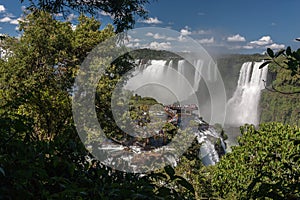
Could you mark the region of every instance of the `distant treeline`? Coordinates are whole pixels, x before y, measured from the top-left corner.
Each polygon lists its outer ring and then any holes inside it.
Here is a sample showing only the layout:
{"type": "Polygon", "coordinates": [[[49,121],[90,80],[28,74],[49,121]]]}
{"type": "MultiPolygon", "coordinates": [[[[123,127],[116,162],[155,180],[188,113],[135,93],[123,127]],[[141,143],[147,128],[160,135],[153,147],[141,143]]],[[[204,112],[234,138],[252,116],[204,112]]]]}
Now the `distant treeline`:
{"type": "Polygon", "coordinates": [[[182,59],[180,56],[175,53],[169,51],[163,50],[156,50],[150,49],[144,48],[146,49],[141,49],[135,50],[130,52],[130,54],[134,60],[135,59],[140,60],[140,59],[149,60],[163,60],[178,59],[182,59]]]}

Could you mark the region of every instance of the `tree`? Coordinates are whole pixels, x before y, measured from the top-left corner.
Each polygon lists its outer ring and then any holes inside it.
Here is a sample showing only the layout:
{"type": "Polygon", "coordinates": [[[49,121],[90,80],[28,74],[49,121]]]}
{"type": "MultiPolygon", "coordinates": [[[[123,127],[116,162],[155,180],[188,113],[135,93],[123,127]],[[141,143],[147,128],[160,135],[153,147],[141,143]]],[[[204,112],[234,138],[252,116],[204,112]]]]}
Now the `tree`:
{"type": "Polygon", "coordinates": [[[25,21],[20,23],[20,29],[25,32],[19,40],[8,38],[6,42],[10,44],[9,50],[13,52],[13,56],[9,57],[7,62],[4,62],[1,70],[3,86],[3,90],[0,94],[3,100],[3,106],[13,105],[18,114],[29,117],[34,124],[34,130],[30,136],[39,140],[47,138],[52,140],[58,133],[62,134],[67,124],[71,125],[71,115],[70,92],[73,85],[75,74],[87,53],[98,43],[114,35],[113,28],[109,26],[101,31],[99,29],[100,23],[92,18],[88,18],[84,16],[79,16],[79,24],[77,29],[73,31],[69,22],[58,22],[48,13],[41,11],[37,13],[32,13],[27,16],[25,21]],[[86,37],[81,37],[83,33],[86,37]]]}
{"type": "MultiPolygon", "coordinates": [[[[73,31],[70,23],[54,20],[52,15],[44,11],[36,11],[28,14],[19,27],[25,32],[19,39],[8,37],[4,38],[3,45],[13,53],[6,59],[0,59],[0,180],[0,199],[110,199],[173,199],[184,198],[184,193],[178,192],[173,188],[157,184],[159,179],[166,180],[170,183],[175,182],[175,188],[188,186],[187,189],[192,190],[182,177],[168,177],[168,173],[173,169],[167,168],[159,172],[147,174],[143,176],[118,171],[103,165],[91,156],[82,143],[75,130],[70,104],[74,77],[82,61],[94,46],[115,34],[111,25],[102,30],[99,29],[100,23],[93,18],[80,15],[78,26],[73,31]]],[[[111,65],[110,72],[115,72],[115,79],[108,75],[103,77],[103,85],[98,85],[101,92],[108,91],[107,98],[111,91],[110,85],[118,80],[118,75],[127,70],[116,65],[111,65]]],[[[108,112],[110,108],[105,108],[103,112],[108,112]]]]}
{"type": "Polygon", "coordinates": [[[279,123],[262,124],[258,130],[252,125],[246,125],[241,128],[242,136],[239,140],[239,146],[233,147],[232,153],[227,153],[223,158],[216,166],[213,173],[212,185],[217,192],[218,196],[228,199],[259,199],[263,198],[272,199],[299,199],[300,183],[300,159],[299,155],[300,143],[300,129],[295,126],[284,125],[279,123]]]}
{"type": "Polygon", "coordinates": [[[278,50],[275,54],[272,49],[268,48],[267,51],[267,55],[270,57],[267,59],[265,59],[265,61],[260,67],[260,69],[268,65],[269,64],[274,64],[273,69],[274,67],[278,74],[283,74],[283,76],[288,77],[282,80],[281,83],[277,84],[271,84],[271,88],[269,88],[265,87],[270,91],[277,92],[283,94],[295,94],[300,93],[300,90],[296,89],[292,89],[292,91],[290,91],[290,86],[299,87],[300,85],[300,48],[295,51],[292,50],[290,46],[285,49],[278,50]],[[284,88],[287,86],[289,88],[284,88]],[[290,76],[285,76],[288,75],[290,76]]]}
{"type": "MultiPolygon", "coordinates": [[[[56,0],[52,1],[44,0],[28,0],[30,3],[29,9],[38,9],[46,11],[55,14],[61,13],[66,14],[71,11],[75,11],[81,13],[88,13],[94,15],[103,12],[110,15],[113,19],[113,22],[116,27],[116,32],[119,33],[129,29],[133,28],[136,21],[135,17],[139,17],[146,18],[147,16],[147,12],[144,6],[149,3],[149,0],[96,0],[98,1],[92,0],[56,0]]],[[[25,2],[27,0],[20,0],[21,2],[25,2]]]]}

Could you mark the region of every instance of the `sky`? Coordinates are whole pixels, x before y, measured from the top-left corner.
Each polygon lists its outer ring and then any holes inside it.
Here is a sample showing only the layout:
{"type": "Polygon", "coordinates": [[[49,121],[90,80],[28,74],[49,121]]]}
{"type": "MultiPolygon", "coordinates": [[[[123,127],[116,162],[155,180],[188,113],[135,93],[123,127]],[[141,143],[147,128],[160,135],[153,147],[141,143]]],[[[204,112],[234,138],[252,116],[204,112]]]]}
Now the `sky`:
{"type": "MultiPolygon", "coordinates": [[[[290,46],[294,49],[299,48],[299,43],[294,40],[300,37],[300,27],[298,23],[300,0],[294,0],[285,1],[279,0],[181,0],[150,0],[150,4],[145,7],[149,12],[149,20],[137,19],[136,28],[143,27],[155,27],[171,29],[180,33],[180,36],[190,37],[200,43],[208,51],[220,53],[263,53],[269,47],[275,50],[290,46]]],[[[18,19],[21,19],[25,4],[21,4],[19,0],[0,0],[0,32],[14,36],[20,36],[21,33],[17,30],[18,24],[18,19]]],[[[152,32],[147,35],[159,39],[156,44],[157,49],[162,45],[170,44],[158,34],[152,32]]],[[[103,25],[111,22],[111,17],[104,13],[100,13],[98,16],[103,25]]],[[[70,15],[68,19],[75,24],[76,13],[70,15]]]]}

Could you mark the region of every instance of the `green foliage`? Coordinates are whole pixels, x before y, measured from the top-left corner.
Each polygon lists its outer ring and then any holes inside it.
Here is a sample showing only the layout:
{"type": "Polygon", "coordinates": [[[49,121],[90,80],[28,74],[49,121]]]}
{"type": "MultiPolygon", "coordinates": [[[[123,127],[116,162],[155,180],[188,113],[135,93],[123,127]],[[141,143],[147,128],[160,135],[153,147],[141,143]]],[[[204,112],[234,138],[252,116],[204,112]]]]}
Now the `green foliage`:
{"type": "MultiPolygon", "coordinates": [[[[276,123],[264,124],[258,129],[248,125],[242,128],[243,135],[239,141],[240,146],[233,148],[232,152],[225,155],[215,167],[203,167],[198,156],[200,145],[194,140],[192,145],[183,155],[175,168],[167,166],[163,169],[146,174],[133,174],[117,171],[105,166],[93,159],[82,143],[75,130],[70,104],[74,77],[83,60],[97,44],[115,35],[113,27],[109,25],[100,31],[100,24],[97,20],[81,15],[77,27],[73,31],[70,23],[57,21],[48,13],[41,11],[35,11],[28,14],[19,27],[25,32],[20,39],[6,37],[1,40],[1,46],[13,52],[10,56],[0,61],[0,199],[199,199],[205,196],[232,199],[251,199],[262,198],[285,199],[299,198],[300,172],[299,166],[300,134],[299,128],[276,123]]],[[[127,137],[114,123],[111,108],[111,94],[120,78],[125,73],[133,66],[131,62],[123,62],[131,57],[124,56],[110,64],[98,84],[95,103],[99,120],[107,135],[114,136],[127,137]]],[[[140,111],[147,111],[155,105],[160,105],[154,99],[136,96],[131,99],[132,118],[138,117],[140,111]]],[[[297,97],[290,96],[290,101],[281,100],[283,105],[287,104],[287,107],[282,106],[283,113],[289,113],[294,117],[299,116],[299,110],[296,104],[297,97]],[[294,104],[294,110],[290,110],[290,104],[294,104]]],[[[163,128],[169,140],[179,131],[178,127],[166,122],[163,128]]],[[[284,73],[276,75],[278,87],[287,81],[297,84],[293,78],[284,73]]],[[[279,58],[282,53],[269,54],[279,58]]],[[[269,101],[270,107],[279,105],[269,101]]],[[[132,93],[128,92],[127,96],[132,97],[132,93]]],[[[105,48],[116,48],[112,45],[105,48]]],[[[159,106],[152,109],[160,110],[159,106]]],[[[122,106],[122,101],[116,104],[122,106]]],[[[182,131],[183,136],[188,131],[182,131]]]]}
{"type": "Polygon", "coordinates": [[[263,91],[261,98],[260,104],[261,110],[261,114],[260,119],[261,123],[268,122],[276,121],[277,122],[281,122],[285,124],[294,125],[300,126],[300,98],[299,94],[296,94],[286,95],[274,92],[267,91],[263,91]]]}
{"type": "MultiPolygon", "coordinates": [[[[76,72],[86,55],[100,42],[114,35],[112,27],[108,25],[104,30],[99,30],[100,24],[94,19],[83,16],[79,17],[79,23],[76,29],[72,30],[70,23],[56,21],[49,13],[36,11],[28,14],[25,20],[21,23],[20,27],[24,32],[20,39],[7,37],[3,43],[5,47],[13,52],[11,56],[0,62],[0,183],[0,199],[180,199],[184,198],[185,193],[173,189],[179,187],[184,188],[192,194],[192,188],[181,176],[171,177],[164,171],[142,175],[126,173],[114,170],[95,161],[87,151],[78,136],[75,129],[70,105],[72,88],[76,72]],[[158,176],[162,181],[166,180],[174,185],[168,187],[158,184],[158,176]]],[[[99,84],[100,93],[104,94],[103,98],[108,101],[112,86],[117,82],[119,75],[123,73],[129,68],[112,66],[107,70],[114,72],[115,78],[108,75],[103,77],[104,85],[99,84]]],[[[109,115],[109,103],[105,102],[103,112],[109,115]]]]}
{"type": "Polygon", "coordinates": [[[287,63],[287,60],[291,57],[287,55],[296,54],[291,52],[290,47],[286,50],[282,50],[272,54],[274,54],[272,59],[265,62],[270,64],[268,68],[271,75],[267,78],[270,85],[266,85],[266,90],[263,91],[260,103],[261,111],[261,122],[270,122],[274,121],[292,125],[300,125],[300,102],[299,100],[300,96],[298,92],[300,85],[300,75],[296,74],[292,75],[292,72],[287,63]]]}
{"type": "MultiPolygon", "coordinates": [[[[273,50],[269,48],[268,47],[267,52],[268,56],[272,59],[267,59],[266,62],[273,63],[277,64],[279,67],[284,68],[290,70],[291,74],[291,76],[299,75],[300,73],[300,48],[294,51],[293,52],[290,46],[285,49],[282,49],[277,52],[274,54],[273,50]],[[283,63],[278,63],[277,60],[280,56],[283,56],[285,59],[283,63]]],[[[261,68],[263,67],[262,65],[261,68]]]]}
{"type": "Polygon", "coordinates": [[[72,11],[75,11],[81,13],[88,13],[92,15],[98,15],[101,11],[107,13],[113,17],[113,22],[116,27],[116,32],[122,32],[133,27],[135,23],[135,17],[138,16],[143,18],[147,18],[147,12],[144,6],[149,3],[149,0],[112,0],[108,1],[102,0],[93,1],[73,0],[56,0],[52,1],[38,0],[19,0],[23,3],[28,1],[30,3],[28,9],[35,11],[37,11],[37,9],[55,14],[61,13],[65,15],[72,11]]]}
{"type": "Polygon", "coordinates": [[[262,124],[258,130],[253,125],[246,125],[241,128],[242,136],[239,140],[239,146],[233,148],[232,153],[226,154],[222,160],[217,164],[213,175],[212,184],[218,195],[227,199],[280,199],[299,198],[300,184],[300,170],[299,166],[300,162],[299,156],[300,144],[300,129],[296,127],[292,127],[287,125],[283,125],[279,123],[270,123],[266,124],[262,124]]]}
{"type": "Polygon", "coordinates": [[[287,47],[286,49],[282,49],[275,53],[274,53],[272,49],[268,48],[267,53],[269,57],[270,58],[264,60],[266,61],[259,67],[262,68],[269,64],[272,65],[276,65],[270,67],[275,68],[278,73],[276,82],[273,84],[271,89],[269,89],[270,91],[277,92],[283,94],[291,94],[300,93],[299,88],[297,88],[300,84],[300,48],[294,51],[290,48],[292,47],[287,47]]]}
{"type": "Polygon", "coordinates": [[[137,49],[139,50],[135,50],[131,52],[130,51],[130,55],[135,59],[142,59],[147,61],[148,60],[171,60],[178,59],[176,60],[182,59],[180,56],[172,52],[167,51],[163,50],[144,49],[143,49],[137,49]]]}

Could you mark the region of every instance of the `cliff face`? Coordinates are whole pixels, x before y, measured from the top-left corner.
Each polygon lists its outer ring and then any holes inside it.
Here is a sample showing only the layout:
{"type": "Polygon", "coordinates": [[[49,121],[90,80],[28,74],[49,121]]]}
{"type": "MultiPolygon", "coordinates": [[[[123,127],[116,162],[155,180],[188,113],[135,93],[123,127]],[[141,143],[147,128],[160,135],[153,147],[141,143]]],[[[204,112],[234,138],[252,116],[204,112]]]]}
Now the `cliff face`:
{"type": "MultiPolygon", "coordinates": [[[[276,92],[271,92],[265,89],[262,94],[260,103],[261,115],[260,121],[261,123],[265,122],[269,122],[273,121],[280,122],[291,125],[300,125],[300,93],[292,94],[283,94],[276,92]]],[[[300,75],[291,76],[291,72],[286,70],[281,69],[275,66],[270,66],[269,69],[271,76],[272,77],[268,77],[268,84],[272,85],[278,90],[286,92],[294,92],[300,90],[300,75]]]]}
{"type": "Polygon", "coordinates": [[[291,95],[286,95],[278,93],[268,91],[264,91],[262,94],[261,99],[261,117],[260,121],[261,123],[266,122],[276,121],[277,122],[281,122],[285,124],[294,125],[300,126],[300,96],[299,94],[291,95]]]}

